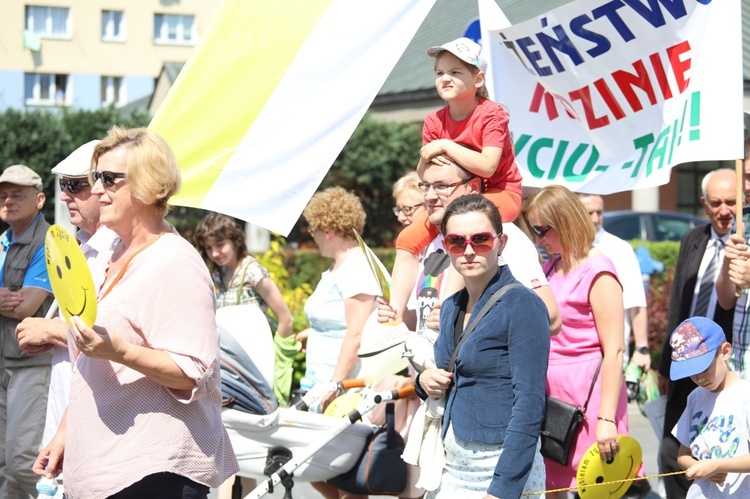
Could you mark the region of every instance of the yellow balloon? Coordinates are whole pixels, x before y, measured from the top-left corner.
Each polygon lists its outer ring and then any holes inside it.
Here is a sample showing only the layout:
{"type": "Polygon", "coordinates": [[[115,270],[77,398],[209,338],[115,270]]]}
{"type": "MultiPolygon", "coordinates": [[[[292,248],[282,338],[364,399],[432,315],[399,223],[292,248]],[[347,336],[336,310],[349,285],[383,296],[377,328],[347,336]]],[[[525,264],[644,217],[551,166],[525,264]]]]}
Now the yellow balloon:
{"type": "Polygon", "coordinates": [[[596,441],[586,452],[579,463],[576,480],[579,496],[583,499],[618,499],[626,493],[633,481],[628,481],[604,485],[592,486],[603,482],[614,482],[635,477],[640,468],[642,460],[642,450],[640,445],[634,438],[627,436],[618,436],[620,446],[620,450],[611,462],[602,461],[596,441]]]}
{"type": "Polygon", "coordinates": [[[45,258],[52,289],[60,311],[68,324],[72,316],[79,316],[90,328],[95,323],[97,309],[96,292],[91,274],[83,254],[75,237],[62,227],[58,225],[52,225],[48,230],[45,240],[45,258]]]}
{"type": "Polygon", "coordinates": [[[338,418],[342,418],[346,416],[358,406],[362,399],[361,393],[356,392],[348,392],[334,399],[328,406],[324,412],[325,415],[338,418]]]}

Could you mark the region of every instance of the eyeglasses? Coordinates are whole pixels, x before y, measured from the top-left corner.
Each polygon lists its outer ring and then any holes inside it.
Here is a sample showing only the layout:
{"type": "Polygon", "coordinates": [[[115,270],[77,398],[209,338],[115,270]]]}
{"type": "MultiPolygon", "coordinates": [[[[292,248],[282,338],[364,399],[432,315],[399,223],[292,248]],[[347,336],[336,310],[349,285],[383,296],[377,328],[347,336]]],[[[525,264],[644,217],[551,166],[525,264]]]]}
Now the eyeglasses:
{"type": "Polygon", "coordinates": [[[534,224],[531,228],[538,238],[542,238],[545,237],[546,233],[553,228],[550,226],[541,227],[534,224]]]}
{"type": "Polygon", "coordinates": [[[470,244],[476,253],[485,253],[491,251],[494,246],[494,241],[498,236],[488,232],[479,232],[467,237],[463,235],[452,233],[445,235],[443,241],[443,245],[448,253],[453,254],[463,254],[468,244],[470,244]]]}
{"type": "Polygon", "coordinates": [[[100,180],[105,187],[112,187],[114,184],[116,179],[122,178],[123,179],[127,177],[127,173],[117,172],[111,172],[109,171],[97,172],[96,171],[92,173],[92,177],[95,183],[100,180]]]}
{"type": "Polygon", "coordinates": [[[70,194],[76,194],[80,192],[84,189],[90,187],[89,181],[78,179],[66,179],[60,178],[59,183],[61,191],[67,190],[70,194]]]}
{"type": "Polygon", "coordinates": [[[399,208],[398,206],[394,206],[392,209],[395,216],[399,216],[401,212],[406,216],[410,216],[415,213],[416,210],[420,207],[424,207],[424,203],[420,203],[412,206],[406,206],[399,208]]]}
{"type": "Polygon", "coordinates": [[[451,190],[457,186],[465,184],[471,180],[469,179],[452,183],[438,182],[431,184],[427,182],[422,181],[417,184],[421,192],[426,193],[432,188],[434,189],[437,194],[448,194],[451,190]]]}

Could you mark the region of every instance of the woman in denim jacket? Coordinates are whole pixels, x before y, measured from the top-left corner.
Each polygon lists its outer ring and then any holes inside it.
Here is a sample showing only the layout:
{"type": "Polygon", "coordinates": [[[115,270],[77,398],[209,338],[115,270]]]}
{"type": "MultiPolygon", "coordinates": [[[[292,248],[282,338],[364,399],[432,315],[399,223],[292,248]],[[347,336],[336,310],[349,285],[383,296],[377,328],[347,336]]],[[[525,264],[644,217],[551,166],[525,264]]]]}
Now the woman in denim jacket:
{"type": "Polygon", "coordinates": [[[545,380],[550,341],[549,320],[545,305],[533,292],[523,286],[510,289],[484,316],[459,350],[453,373],[446,371],[457,340],[473,320],[473,312],[480,310],[492,295],[506,285],[517,282],[507,266],[499,266],[498,260],[507,240],[497,208],[479,194],[459,197],[447,207],[443,221],[444,245],[456,270],[464,277],[466,288],[446,299],[440,313],[440,333],[434,348],[437,369],[426,369],[418,378],[417,391],[422,398],[448,395],[442,427],[446,461],[439,488],[426,497],[487,497],[518,498],[524,493],[544,491],[544,464],[540,452],[540,433],[545,404],[545,380]]]}

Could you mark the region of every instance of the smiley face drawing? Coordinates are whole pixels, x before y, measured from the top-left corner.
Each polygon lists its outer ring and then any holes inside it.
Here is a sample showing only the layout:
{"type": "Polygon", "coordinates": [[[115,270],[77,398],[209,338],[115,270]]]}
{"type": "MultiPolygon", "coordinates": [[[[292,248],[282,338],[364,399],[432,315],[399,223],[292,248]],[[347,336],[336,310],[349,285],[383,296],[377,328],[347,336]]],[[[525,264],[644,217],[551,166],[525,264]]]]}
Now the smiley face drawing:
{"type": "Polygon", "coordinates": [[[583,499],[619,499],[626,493],[633,481],[620,481],[635,477],[641,465],[642,459],[642,450],[640,445],[634,438],[627,436],[618,436],[620,447],[618,454],[609,462],[602,460],[596,442],[591,446],[583,456],[579,464],[576,480],[579,496],[583,499]]]}
{"type": "Polygon", "coordinates": [[[74,236],[61,226],[53,224],[48,230],[45,240],[45,259],[52,289],[60,310],[65,319],[69,324],[71,316],[79,316],[90,328],[95,323],[97,306],[93,280],[84,256],[74,236]]]}

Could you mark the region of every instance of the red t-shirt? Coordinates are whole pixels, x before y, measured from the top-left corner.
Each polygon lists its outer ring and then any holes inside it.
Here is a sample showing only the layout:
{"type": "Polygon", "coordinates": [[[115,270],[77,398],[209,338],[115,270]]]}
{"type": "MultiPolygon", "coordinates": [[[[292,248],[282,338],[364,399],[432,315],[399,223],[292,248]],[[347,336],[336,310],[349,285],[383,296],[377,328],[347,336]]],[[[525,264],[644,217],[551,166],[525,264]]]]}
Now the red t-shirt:
{"type": "Polygon", "coordinates": [[[437,139],[449,139],[473,150],[480,151],[485,147],[499,147],[503,149],[500,160],[494,174],[486,179],[485,186],[487,191],[508,191],[521,193],[521,184],[522,178],[516,162],[508,125],[509,117],[502,106],[487,99],[481,99],[472,113],[465,119],[458,121],[451,118],[448,106],[428,115],[425,119],[423,130],[423,145],[437,139]]]}

